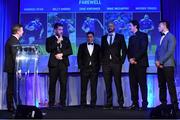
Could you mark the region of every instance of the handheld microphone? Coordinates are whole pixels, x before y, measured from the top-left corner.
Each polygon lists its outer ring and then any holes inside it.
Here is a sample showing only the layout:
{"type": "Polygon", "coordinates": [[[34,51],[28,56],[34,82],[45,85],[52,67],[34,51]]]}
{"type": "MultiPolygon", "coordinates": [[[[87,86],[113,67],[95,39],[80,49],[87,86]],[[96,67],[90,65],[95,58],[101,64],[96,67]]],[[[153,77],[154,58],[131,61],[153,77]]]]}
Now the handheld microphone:
{"type": "Polygon", "coordinates": [[[60,43],[58,43],[57,50],[60,54],[61,53],[62,43],[61,44],[62,40],[61,41],[62,37],[62,36],[58,34],[57,33],[58,41],[60,40],[60,43]]]}

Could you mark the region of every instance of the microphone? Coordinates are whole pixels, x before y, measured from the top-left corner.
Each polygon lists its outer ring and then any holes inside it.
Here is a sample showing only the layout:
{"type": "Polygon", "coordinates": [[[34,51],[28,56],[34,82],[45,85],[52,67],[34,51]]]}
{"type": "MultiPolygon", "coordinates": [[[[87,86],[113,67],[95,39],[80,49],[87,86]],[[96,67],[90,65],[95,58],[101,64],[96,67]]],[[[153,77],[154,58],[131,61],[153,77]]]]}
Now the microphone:
{"type": "Polygon", "coordinates": [[[63,40],[61,35],[57,34],[58,40],[59,41],[60,41],[58,44],[57,49],[58,53],[61,53],[62,52],[61,47],[62,49],[62,42],[61,44],[62,40],[63,40]]]}

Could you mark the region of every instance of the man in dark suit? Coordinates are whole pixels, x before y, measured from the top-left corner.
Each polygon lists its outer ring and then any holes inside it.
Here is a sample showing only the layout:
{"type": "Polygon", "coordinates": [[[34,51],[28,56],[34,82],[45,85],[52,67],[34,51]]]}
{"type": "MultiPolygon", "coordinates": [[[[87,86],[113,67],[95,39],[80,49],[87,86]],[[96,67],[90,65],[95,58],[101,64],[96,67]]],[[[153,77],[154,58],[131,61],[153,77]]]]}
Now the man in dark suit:
{"type": "Polygon", "coordinates": [[[138,21],[134,20],[133,20],[131,21],[130,22],[130,31],[134,34],[129,38],[128,51],[128,59],[130,63],[129,70],[129,76],[131,93],[132,105],[128,108],[133,109],[139,109],[138,94],[138,86],[140,86],[142,97],[142,109],[145,110],[147,109],[148,102],[147,101],[147,83],[146,72],[148,65],[149,67],[147,51],[148,45],[148,35],[145,33],[139,31],[139,25],[138,21]]]}
{"type": "Polygon", "coordinates": [[[160,40],[160,43],[157,48],[155,56],[155,63],[157,67],[158,78],[159,88],[159,94],[160,100],[163,105],[166,105],[167,103],[167,87],[168,85],[169,93],[171,98],[171,102],[173,105],[175,110],[177,110],[179,109],[178,106],[177,94],[175,85],[174,72],[175,62],[174,55],[176,43],[176,40],[173,34],[169,32],[169,22],[167,21],[160,21],[158,29],[162,36],[160,40]]]}
{"type": "Polygon", "coordinates": [[[115,26],[113,22],[110,22],[108,25],[108,34],[107,34],[102,37],[101,44],[101,59],[103,74],[105,82],[107,97],[107,104],[105,105],[105,109],[112,109],[112,104],[113,106],[112,99],[112,78],[114,77],[115,84],[118,98],[119,108],[119,109],[123,108],[124,101],[123,96],[123,92],[121,82],[121,74],[122,64],[124,63],[126,56],[127,49],[124,37],[123,35],[116,33],[115,32],[115,26]]]}
{"type": "Polygon", "coordinates": [[[54,29],[55,35],[51,36],[52,37],[47,38],[46,43],[46,50],[49,54],[50,52],[50,56],[48,64],[49,70],[50,83],[49,88],[49,107],[54,106],[55,100],[55,93],[56,83],[59,78],[60,84],[60,96],[59,105],[63,106],[62,107],[66,105],[66,90],[67,78],[67,74],[68,70],[69,62],[68,56],[72,54],[72,50],[70,41],[68,37],[63,36],[63,25],[58,23],[57,22],[54,26],[54,29]]]}
{"type": "Polygon", "coordinates": [[[7,76],[8,80],[7,85],[7,89],[6,93],[7,99],[7,107],[10,112],[12,112],[14,110],[13,99],[14,101],[15,92],[14,87],[16,82],[15,77],[15,61],[16,53],[17,51],[15,47],[12,46],[15,45],[19,44],[19,39],[22,37],[23,33],[23,26],[19,24],[15,25],[12,29],[12,34],[8,40],[7,41],[5,45],[5,59],[4,68],[4,72],[7,72],[7,76]]]}
{"type": "Polygon", "coordinates": [[[82,106],[86,106],[87,101],[86,99],[88,82],[90,79],[91,93],[91,106],[94,107],[95,107],[97,98],[97,89],[98,75],[100,67],[100,46],[98,44],[94,43],[94,33],[92,32],[88,32],[87,35],[87,42],[81,44],[79,47],[77,59],[78,62],[78,66],[80,70],[81,78],[81,104],[82,106]]]}

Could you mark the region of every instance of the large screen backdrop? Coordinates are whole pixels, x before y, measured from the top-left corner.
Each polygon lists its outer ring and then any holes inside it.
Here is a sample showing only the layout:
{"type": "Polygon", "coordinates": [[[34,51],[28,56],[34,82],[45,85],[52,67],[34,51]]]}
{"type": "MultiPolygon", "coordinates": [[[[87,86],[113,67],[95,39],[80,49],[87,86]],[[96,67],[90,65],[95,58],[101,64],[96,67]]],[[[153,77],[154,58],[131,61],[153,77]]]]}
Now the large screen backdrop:
{"type": "MultiPolygon", "coordinates": [[[[44,73],[48,72],[48,67],[47,67],[49,55],[45,50],[45,46],[46,38],[53,35],[53,27],[54,23],[59,23],[63,24],[64,28],[64,35],[68,36],[71,42],[73,53],[70,57],[70,61],[69,72],[78,72],[77,59],[77,54],[78,48],[80,44],[86,41],[86,32],[91,31],[95,32],[95,42],[99,44],[101,43],[101,36],[107,33],[107,25],[109,21],[113,21],[116,27],[116,32],[125,35],[126,44],[128,45],[128,39],[132,34],[129,30],[128,24],[130,20],[135,19],[139,21],[140,25],[140,31],[148,33],[149,42],[148,53],[150,66],[147,72],[152,73],[156,72],[154,61],[155,51],[160,38],[157,28],[160,17],[160,0],[145,0],[141,1],[133,0],[110,0],[66,0],[40,0],[42,1],[33,0],[29,1],[21,0],[20,3],[20,23],[23,24],[25,33],[21,41],[22,44],[39,44],[40,59],[39,62],[39,72],[44,73]]],[[[128,72],[129,64],[127,59],[121,72],[128,72]]]]}

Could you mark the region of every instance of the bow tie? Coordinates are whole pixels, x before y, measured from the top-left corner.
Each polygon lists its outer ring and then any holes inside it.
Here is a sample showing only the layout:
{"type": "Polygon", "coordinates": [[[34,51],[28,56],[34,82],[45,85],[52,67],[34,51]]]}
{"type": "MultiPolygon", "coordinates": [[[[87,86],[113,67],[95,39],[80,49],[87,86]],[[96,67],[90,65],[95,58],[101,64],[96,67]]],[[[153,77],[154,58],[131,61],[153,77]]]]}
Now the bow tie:
{"type": "Polygon", "coordinates": [[[161,33],[161,36],[164,36],[165,34],[166,33],[161,33]]]}
{"type": "Polygon", "coordinates": [[[94,45],[94,43],[88,43],[88,45],[94,45]]]}

